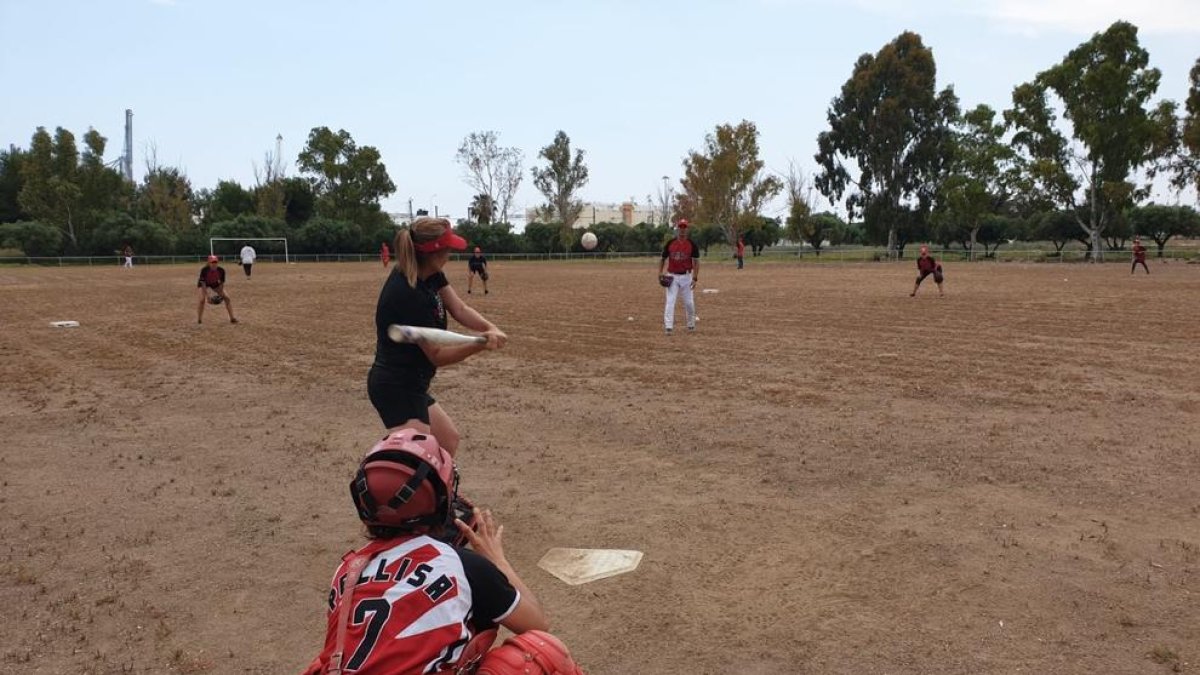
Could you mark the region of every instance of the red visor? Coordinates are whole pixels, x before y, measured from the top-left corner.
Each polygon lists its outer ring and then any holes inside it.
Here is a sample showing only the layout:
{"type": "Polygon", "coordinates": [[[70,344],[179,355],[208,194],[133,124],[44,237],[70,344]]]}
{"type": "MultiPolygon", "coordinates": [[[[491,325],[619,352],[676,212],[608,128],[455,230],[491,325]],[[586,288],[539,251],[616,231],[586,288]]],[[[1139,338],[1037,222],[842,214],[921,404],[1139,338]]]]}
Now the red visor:
{"type": "Polygon", "coordinates": [[[437,239],[433,241],[422,243],[414,243],[414,248],[421,253],[430,253],[445,249],[449,249],[461,251],[466,249],[467,243],[465,239],[455,234],[451,228],[447,228],[443,234],[437,239]]]}

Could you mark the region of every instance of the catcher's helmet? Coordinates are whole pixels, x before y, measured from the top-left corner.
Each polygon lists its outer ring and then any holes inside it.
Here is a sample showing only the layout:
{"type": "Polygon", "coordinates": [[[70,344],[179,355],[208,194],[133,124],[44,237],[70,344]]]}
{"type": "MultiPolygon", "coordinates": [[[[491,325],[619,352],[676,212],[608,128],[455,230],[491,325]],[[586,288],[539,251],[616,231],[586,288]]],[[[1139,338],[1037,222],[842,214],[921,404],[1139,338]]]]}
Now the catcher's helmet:
{"type": "Polygon", "coordinates": [[[448,525],[454,515],[453,504],[457,491],[457,476],[452,457],[440,445],[434,436],[411,429],[403,429],[391,433],[373,447],[362,461],[349,489],[359,517],[365,524],[423,531],[448,525]]]}
{"type": "Polygon", "coordinates": [[[213,294],[208,297],[208,302],[213,305],[220,305],[223,301],[223,297],[218,294],[213,294]]]}
{"type": "Polygon", "coordinates": [[[510,637],[499,647],[488,652],[476,672],[477,675],[583,675],[583,672],[574,661],[564,644],[551,634],[542,631],[534,630],[510,637]]]}

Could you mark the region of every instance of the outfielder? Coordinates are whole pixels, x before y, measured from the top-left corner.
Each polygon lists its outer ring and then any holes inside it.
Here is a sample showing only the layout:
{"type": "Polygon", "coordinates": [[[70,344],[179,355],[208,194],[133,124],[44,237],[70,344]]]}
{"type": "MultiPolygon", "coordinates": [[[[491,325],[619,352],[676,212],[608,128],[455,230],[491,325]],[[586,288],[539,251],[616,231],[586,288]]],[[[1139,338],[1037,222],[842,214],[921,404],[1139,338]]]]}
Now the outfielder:
{"type": "Polygon", "coordinates": [[[1141,243],[1140,238],[1135,238],[1132,247],[1132,253],[1133,253],[1131,269],[1131,275],[1135,273],[1136,267],[1140,264],[1148,275],[1150,272],[1146,263],[1146,249],[1141,243]]]}
{"type": "Polygon", "coordinates": [[[416,675],[438,672],[491,673],[495,675],[544,674],[583,675],[561,642],[545,632],[549,622],[539,602],[506,559],[502,544],[502,529],[489,511],[475,510],[476,530],[453,515],[458,479],[452,458],[433,436],[408,428],[391,433],[366,453],[349,488],[358,516],[367,528],[369,543],[345,555],[334,575],[328,592],[326,634],[323,649],[305,671],[305,675],[351,672],[359,674],[416,675]],[[443,542],[443,533],[452,528],[470,543],[473,551],[443,542]],[[488,651],[495,638],[498,624],[517,634],[496,650],[488,651]]]}
{"type": "Polygon", "coordinates": [[[912,291],[910,297],[915,296],[921,284],[926,277],[932,274],[938,287],[939,297],[944,296],[943,285],[943,272],[941,264],[929,254],[929,250],[927,246],[920,246],[920,253],[917,263],[919,273],[912,291]]]}
{"type": "Polygon", "coordinates": [[[699,259],[699,247],[688,238],[688,220],[680,219],[676,225],[676,237],[664,246],[658,271],[659,284],[666,288],[666,304],[664,314],[664,325],[666,334],[671,335],[673,331],[676,299],[678,295],[682,295],[687,319],[687,331],[695,331],[696,315],[694,296],[693,292],[698,281],[699,259]]]}

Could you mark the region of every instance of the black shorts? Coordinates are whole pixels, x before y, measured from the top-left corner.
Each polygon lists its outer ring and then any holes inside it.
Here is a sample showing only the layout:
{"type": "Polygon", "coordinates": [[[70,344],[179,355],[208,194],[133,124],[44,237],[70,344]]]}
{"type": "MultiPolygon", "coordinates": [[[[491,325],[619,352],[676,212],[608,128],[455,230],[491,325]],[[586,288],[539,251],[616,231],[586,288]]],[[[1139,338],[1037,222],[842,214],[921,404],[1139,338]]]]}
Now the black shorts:
{"type": "Polygon", "coordinates": [[[932,274],[935,282],[939,284],[943,282],[943,273],[941,269],[938,269],[932,272],[921,272],[917,280],[918,285],[928,276],[932,274]]]}
{"type": "Polygon", "coordinates": [[[385,427],[390,428],[395,427],[410,419],[418,419],[426,424],[430,423],[429,408],[437,402],[428,392],[428,383],[423,384],[414,378],[373,366],[369,371],[367,383],[369,399],[377,411],[385,427]]]}

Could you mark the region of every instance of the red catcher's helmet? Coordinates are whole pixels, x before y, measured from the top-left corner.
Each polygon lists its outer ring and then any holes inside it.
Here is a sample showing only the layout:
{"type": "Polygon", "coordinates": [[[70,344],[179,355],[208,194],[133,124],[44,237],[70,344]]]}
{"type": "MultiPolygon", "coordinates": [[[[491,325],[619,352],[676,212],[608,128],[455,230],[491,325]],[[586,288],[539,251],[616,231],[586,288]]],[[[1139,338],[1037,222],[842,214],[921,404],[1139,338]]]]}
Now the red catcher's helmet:
{"type": "Polygon", "coordinates": [[[689,220],[682,218],[676,222],[676,227],[680,229],[686,229],[689,225],[689,220]]]}
{"type": "Polygon", "coordinates": [[[542,631],[533,630],[509,637],[500,647],[487,652],[475,675],[583,675],[583,672],[574,661],[564,644],[554,636],[542,631]]]}
{"type": "Polygon", "coordinates": [[[457,491],[457,473],[451,456],[440,445],[434,436],[411,429],[403,429],[391,433],[373,447],[363,459],[350,486],[351,495],[360,518],[365,524],[416,530],[424,530],[448,525],[453,515],[452,504],[457,491]]]}

